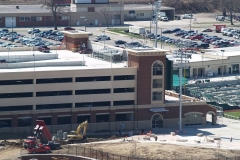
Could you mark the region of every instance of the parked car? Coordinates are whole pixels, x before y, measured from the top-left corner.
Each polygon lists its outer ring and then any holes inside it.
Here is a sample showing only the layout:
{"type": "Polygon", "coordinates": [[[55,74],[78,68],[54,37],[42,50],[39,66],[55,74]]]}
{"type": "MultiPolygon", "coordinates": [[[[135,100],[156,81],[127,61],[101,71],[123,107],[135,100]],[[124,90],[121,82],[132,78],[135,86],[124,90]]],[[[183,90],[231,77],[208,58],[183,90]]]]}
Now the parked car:
{"type": "Polygon", "coordinates": [[[209,28],[205,28],[207,29],[203,29],[202,32],[212,32],[213,30],[209,28]]]}
{"type": "Polygon", "coordinates": [[[90,49],[82,49],[84,50],[80,50],[79,53],[82,54],[92,54],[93,51],[90,49]]]}
{"type": "Polygon", "coordinates": [[[39,46],[38,49],[38,51],[43,52],[50,52],[50,48],[49,48],[46,46],[39,46]]]}
{"type": "Polygon", "coordinates": [[[116,43],[114,44],[125,44],[127,42],[122,40],[118,40],[114,42],[116,43]]]}
{"type": "Polygon", "coordinates": [[[161,16],[160,19],[162,21],[168,21],[168,17],[166,16],[161,16]]]}
{"type": "Polygon", "coordinates": [[[65,27],[64,29],[65,31],[68,30],[75,30],[75,28],[69,27],[65,27]]]}
{"type": "Polygon", "coordinates": [[[32,148],[33,147],[27,148],[28,153],[36,154],[37,153],[50,153],[50,147],[42,145],[38,145],[40,146],[36,146],[32,148]]]}
{"type": "Polygon", "coordinates": [[[173,32],[172,30],[165,30],[161,32],[164,34],[170,33],[174,33],[173,32]]]}
{"type": "Polygon", "coordinates": [[[61,148],[61,147],[60,143],[55,142],[51,141],[50,140],[47,144],[43,144],[43,146],[47,146],[48,147],[52,150],[56,150],[61,148]]]}
{"type": "Polygon", "coordinates": [[[109,37],[105,35],[100,35],[95,38],[98,40],[110,40],[110,37],[109,37]]]}
{"type": "Polygon", "coordinates": [[[195,39],[199,40],[203,39],[203,36],[196,34],[198,35],[195,35],[190,37],[191,40],[195,40],[195,39]]]}
{"type": "Polygon", "coordinates": [[[35,28],[28,30],[28,34],[32,34],[41,32],[39,29],[35,28]]]}
{"type": "Polygon", "coordinates": [[[203,49],[209,48],[209,44],[207,43],[201,43],[201,44],[194,46],[197,48],[205,48],[203,49]]]}

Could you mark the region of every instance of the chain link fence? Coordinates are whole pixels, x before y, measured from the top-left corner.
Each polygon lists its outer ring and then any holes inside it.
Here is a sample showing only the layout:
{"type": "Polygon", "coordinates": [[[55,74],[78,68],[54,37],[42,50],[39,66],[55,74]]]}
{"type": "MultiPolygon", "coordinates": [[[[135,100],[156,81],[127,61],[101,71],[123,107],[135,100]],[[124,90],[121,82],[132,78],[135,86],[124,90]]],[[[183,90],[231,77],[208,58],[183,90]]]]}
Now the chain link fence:
{"type": "MultiPolygon", "coordinates": [[[[57,150],[52,150],[52,154],[67,155],[76,156],[80,156],[87,157],[99,160],[166,160],[166,158],[159,156],[158,158],[145,158],[137,156],[133,153],[127,156],[127,155],[114,154],[112,153],[102,151],[104,150],[99,150],[79,145],[63,145],[61,149],[57,150]]],[[[167,158],[169,160],[201,160],[203,159],[196,156],[192,156],[190,155],[188,156],[184,154],[182,155],[175,155],[175,157],[173,158],[167,158]]],[[[222,157],[220,153],[219,155],[216,151],[215,158],[207,160],[240,160],[240,157],[222,157]]],[[[22,148],[21,155],[26,155],[27,153],[26,149],[22,148]]],[[[50,156],[52,155],[50,154],[49,154],[50,156]]]]}

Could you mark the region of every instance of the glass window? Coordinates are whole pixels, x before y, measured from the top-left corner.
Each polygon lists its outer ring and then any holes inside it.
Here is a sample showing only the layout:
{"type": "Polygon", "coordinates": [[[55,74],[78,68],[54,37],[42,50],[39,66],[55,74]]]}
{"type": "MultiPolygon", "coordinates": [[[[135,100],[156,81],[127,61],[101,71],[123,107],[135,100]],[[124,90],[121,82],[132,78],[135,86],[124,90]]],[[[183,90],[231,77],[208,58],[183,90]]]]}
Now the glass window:
{"type": "Polygon", "coordinates": [[[120,19],[121,18],[120,15],[115,15],[115,19],[120,19]]]}
{"type": "Polygon", "coordinates": [[[19,118],[18,121],[18,127],[24,127],[31,126],[32,122],[32,118],[19,118]]]}
{"type": "Polygon", "coordinates": [[[67,124],[71,124],[71,116],[65,116],[61,117],[58,117],[58,125],[67,124]]]}
{"type": "Polygon", "coordinates": [[[193,125],[201,125],[202,123],[202,114],[194,113],[189,113],[191,114],[187,114],[185,117],[185,124],[186,126],[193,125]]]}
{"type": "Polygon", "coordinates": [[[156,88],[162,88],[162,79],[153,79],[153,86],[151,87],[156,88]]]}
{"type": "Polygon", "coordinates": [[[11,125],[12,119],[6,119],[4,120],[0,120],[0,128],[4,128],[11,127],[11,125]]]}
{"type": "Polygon", "coordinates": [[[2,17],[0,17],[0,22],[2,22],[2,17]]]}
{"type": "Polygon", "coordinates": [[[77,118],[77,123],[81,123],[87,120],[89,124],[90,122],[90,115],[78,115],[77,118]]]}
{"type": "Polygon", "coordinates": [[[103,115],[96,115],[96,121],[97,123],[104,122],[109,122],[109,114],[105,114],[103,115]]]}
{"type": "Polygon", "coordinates": [[[52,125],[52,118],[50,117],[39,117],[38,120],[44,120],[45,124],[48,125],[52,125]]]}
{"type": "Polygon", "coordinates": [[[61,20],[69,20],[69,16],[61,16],[61,20]]]}
{"type": "Polygon", "coordinates": [[[127,113],[123,114],[116,114],[115,119],[115,121],[133,121],[134,119],[134,114],[132,113],[127,113]]]}
{"type": "Polygon", "coordinates": [[[163,67],[161,62],[155,62],[153,66],[153,75],[162,75],[163,73],[162,74],[163,67]]]}
{"type": "Polygon", "coordinates": [[[162,99],[162,92],[153,92],[152,99],[154,101],[161,101],[162,99]]]}

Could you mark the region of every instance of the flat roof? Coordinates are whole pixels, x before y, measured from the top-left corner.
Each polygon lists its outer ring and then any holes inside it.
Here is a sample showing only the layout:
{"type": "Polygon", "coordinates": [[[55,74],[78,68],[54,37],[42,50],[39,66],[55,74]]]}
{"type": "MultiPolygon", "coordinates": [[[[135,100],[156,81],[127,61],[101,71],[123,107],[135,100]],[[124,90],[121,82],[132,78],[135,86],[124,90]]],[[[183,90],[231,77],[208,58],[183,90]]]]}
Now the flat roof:
{"type": "Polygon", "coordinates": [[[222,54],[221,50],[224,50],[224,52],[223,56],[231,57],[232,56],[240,56],[240,47],[228,47],[224,48],[220,48],[212,49],[207,49],[203,51],[207,54],[213,55],[217,55],[222,56],[222,54]]]}
{"type": "Polygon", "coordinates": [[[51,11],[46,9],[46,7],[42,7],[42,5],[0,5],[0,13],[9,13],[7,14],[12,13],[51,13],[51,11]],[[19,9],[16,9],[16,6],[19,6],[19,9]]]}
{"type": "MultiPolygon", "coordinates": [[[[152,12],[152,5],[151,4],[147,5],[146,3],[146,5],[140,4],[124,4],[124,10],[128,11],[129,10],[151,10],[152,12]]],[[[162,10],[172,10],[175,8],[162,6],[161,9],[162,10]]]]}
{"type": "MultiPolygon", "coordinates": [[[[36,66],[37,66],[38,63],[49,62],[80,62],[84,60],[85,62],[85,66],[81,66],[79,63],[79,66],[72,66],[68,65],[64,66],[56,66],[36,67],[23,68],[5,69],[0,69],[0,73],[3,72],[26,72],[35,70],[36,71],[48,71],[67,70],[71,70],[98,69],[117,68],[126,68],[127,63],[123,61],[124,62],[117,63],[113,63],[101,60],[101,59],[92,58],[86,55],[77,53],[73,53],[72,51],[64,50],[51,50],[51,53],[55,53],[58,54],[58,59],[45,60],[35,61],[36,66]]],[[[16,52],[9,52],[10,55],[14,54],[15,55],[26,55],[33,56],[33,51],[20,51],[16,52]]],[[[6,55],[9,53],[7,52],[1,52],[1,55],[6,55]]],[[[40,54],[42,52],[36,51],[35,50],[35,55],[40,54]]],[[[28,62],[19,62],[22,63],[33,63],[34,61],[30,61],[28,62]]],[[[5,63],[1,64],[4,65],[4,64],[5,63]]]]}
{"type": "MultiPolygon", "coordinates": [[[[198,54],[192,54],[192,58],[187,60],[190,62],[194,62],[207,61],[218,60],[213,58],[209,58],[203,57],[202,59],[202,55],[198,54]]],[[[168,59],[174,61],[172,62],[176,62],[177,58],[178,60],[179,58],[172,57],[174,56],[171,54],[169,55],[167,55],[167,57],[168,59]]]]}

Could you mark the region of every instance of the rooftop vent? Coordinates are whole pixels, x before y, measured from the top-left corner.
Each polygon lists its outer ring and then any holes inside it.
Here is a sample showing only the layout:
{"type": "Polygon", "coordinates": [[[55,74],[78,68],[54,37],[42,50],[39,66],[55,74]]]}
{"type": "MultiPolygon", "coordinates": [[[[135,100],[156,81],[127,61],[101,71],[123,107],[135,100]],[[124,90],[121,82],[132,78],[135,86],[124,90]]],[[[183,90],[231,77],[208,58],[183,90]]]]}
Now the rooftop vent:
{"type": "Polygon", "coordinates": [[[16,6],[16,9],[19,9],[19,6],[16,6]]]}

